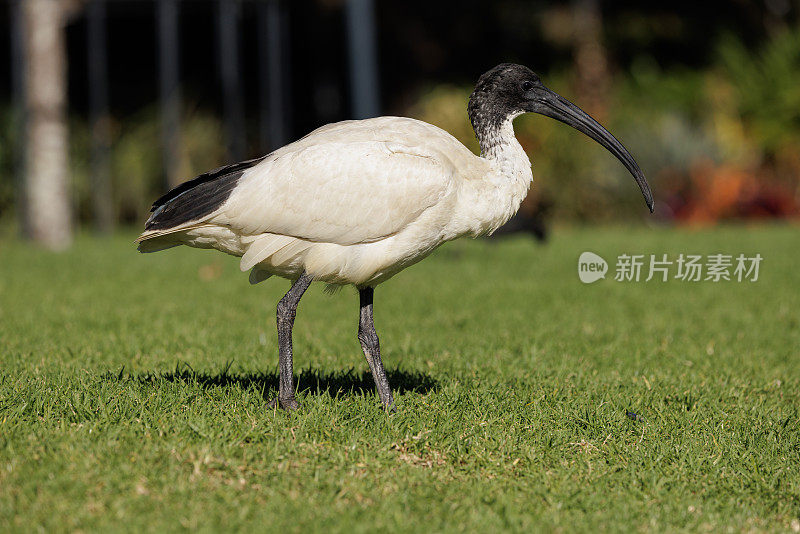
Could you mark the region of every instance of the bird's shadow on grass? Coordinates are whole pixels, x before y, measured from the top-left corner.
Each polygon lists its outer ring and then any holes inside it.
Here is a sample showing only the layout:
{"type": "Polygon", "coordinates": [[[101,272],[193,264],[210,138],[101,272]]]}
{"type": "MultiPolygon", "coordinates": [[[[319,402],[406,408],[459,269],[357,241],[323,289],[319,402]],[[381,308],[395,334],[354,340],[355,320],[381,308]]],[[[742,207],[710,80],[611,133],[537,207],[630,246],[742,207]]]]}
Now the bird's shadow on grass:
{"type": "MultiPolygon", "coordinates": [[[[252,389],[258,390],[267,401],[277,394],[278,380],[278,372],[262,372],[238,374],[229,372],[230,366],[216,373],[211,372],[197,371],[185,364],[177,367],[175,371],[162,373],[147,373],[136,375],[130,377],[144,384],[156,384],[164,382],[195,384],[204,389],[219,387],[237,387],[245,390],[252,389]]],[[[368,371],[356,372],[353,368],[345,371],[324,372],[310,367],[295,375],[295,383],[298,393],[315,395],[326,394],[333,397],[364,394],[376,392],[372,375],[368,371]]],[[[435,390],[439,383],[426,373],[396,369],[386,371],[387,377],[394,393],[399,394],[410,392],[425,393],[435,390]]],[[[123,371],[117,375],[106,376],[123,380],[123,371]]]]}

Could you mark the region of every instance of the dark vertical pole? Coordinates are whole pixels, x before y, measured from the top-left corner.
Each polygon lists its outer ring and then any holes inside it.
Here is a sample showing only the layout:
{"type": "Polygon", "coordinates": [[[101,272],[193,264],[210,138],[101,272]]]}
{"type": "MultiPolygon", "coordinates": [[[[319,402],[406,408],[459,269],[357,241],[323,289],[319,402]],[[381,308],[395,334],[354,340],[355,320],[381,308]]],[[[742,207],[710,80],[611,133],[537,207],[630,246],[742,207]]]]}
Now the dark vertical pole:
{"type": "Polygon", "coordinates": [[[258,36],[261,108],[260,119],[260,139],[262,150],[267,151],[276,149],[287,142],[289,107],[288,98],[289,77],[287,55],[288,57],[288,35],[285,8],[282,0],[262,0],[259,4],[258,22],[259,26],[258,36]]]}
{"type": "Polygon", "coordinates": [[[180,182],[180,111],[181,103],[179,87],[179,42],[178,9],[177,0],[158,0],[157,10],[161,117],[163,170],[166,188],[172,188],[180,182]]]}
{"type": "Polygon", "coordinates": [[[375,32],[374,7],[373,0],[347,0],[346,11],[348,38],[350,80],[351,90],[351,104],[353,116],[358,119],[377,116],[380,111],[378,74],[375,32]]]}
{"type": "Polygon", "coordinates": [[[106,33],[106,11],[105,0],[91,0],[88,6],[88,57],[89,101],[92,144],[91,179],[93,214],[96,230],[102,233],[110,232],[113,227],[113,204],[110,179],[110,138],[106,33]]]}
{"type": "Polygon", "coordinates": [[[25,84],[24,79],[24,46],[22,0],[14,0],[11,5],[11,70],[12,88],[13,128],[15,143],[14,179],[15,183],[15,200],[17,219],[22,235],[28,235],[25,210],[26,204],[24,178],[26,173],[25,168],[25,133],[27,129],[27,121],[24,103],[25,84]]]}
{"type": "Polygon", "coordinates": [[[245,137],[239,61],[238,22],[240,8],[238,0],[219,0],[218,30],[219,34],[219,62],[223,93],[223,110],[229,156],[236,161],[243,159],[245,154],[245,137]]]}

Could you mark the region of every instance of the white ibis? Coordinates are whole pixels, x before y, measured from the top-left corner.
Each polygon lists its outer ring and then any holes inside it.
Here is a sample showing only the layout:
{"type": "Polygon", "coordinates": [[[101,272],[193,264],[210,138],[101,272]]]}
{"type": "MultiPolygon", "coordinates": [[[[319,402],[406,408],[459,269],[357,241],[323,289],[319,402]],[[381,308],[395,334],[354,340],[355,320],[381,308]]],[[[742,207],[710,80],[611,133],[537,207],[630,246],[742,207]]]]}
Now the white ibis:
{"type": "Polygon", "coordinates": [[[253,285],[273,275],[289,279],[293,285],[276,306],[279,347],[279,393],[271,403],[289,411],[298,408],[293,382],[292,328],[298,303],[312,281],[357,287],[360,297],[359,339],[384,408],[394,412],[394,402],[380,355],[379,341],[373,322],[373,288],[403,269],[423,259],[442,243],[466,235],[474,237],[494,232],[517,211],[532,181],[531,163],[515,137],[512,124],[514,118],[525,112],[540,113],[578,129],[609,150],[631,172],[652,213],[653,197],[644,175],[630,154],[617,139],[581,109],[544,86],[536,74],[522,65],[501,64],[482,75],[469,99],[468,114],[482,150],[478,157],[446,131],[421,121],[399,117],[384,117],[328,124],[266,156],[218,168],[179,185],[154,203],[144,231],[138,238],[140,252],[153,252],[179,245],[215,249],[241,258],[241,270],[249,270],[253,285]]]}

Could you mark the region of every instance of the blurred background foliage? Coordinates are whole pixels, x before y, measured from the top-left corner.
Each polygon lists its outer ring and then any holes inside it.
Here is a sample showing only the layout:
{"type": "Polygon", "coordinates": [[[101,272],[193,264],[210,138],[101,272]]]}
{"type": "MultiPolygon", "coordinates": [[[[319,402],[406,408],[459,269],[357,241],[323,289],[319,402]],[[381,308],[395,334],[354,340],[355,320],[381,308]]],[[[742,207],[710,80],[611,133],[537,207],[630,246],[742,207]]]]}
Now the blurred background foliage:
{"type": "MultiPolygon", "coordinates": [[[[797,5],[788,1],[683,3],[659,6],[577,0],[572,2],[444,2],[432,4],[415,1],[404,3],[376,2],[376,12],[382,113],[413,116],[442,127],[477,152],[477,145],[466,115],[466,103],[477,76],[498,62],[524,62],[539,72],[547,85],[593,114],[630,149],[651,182],[657,202],[655,219],[665,223],[708,224],[723,220],[762,218],[797,218],[800,204],[800,30],[797,5]]],[[[155,65],[130,59],[142,55],[136,37],[151,54],[155,21],[140,1],[109,3],[111,97],[110,152],[114,219],[121,224],[141,225],[150,202],[165,191],[155,65]]],[[[546,118],[526,115],[515,121],[517,135],[533,162],[535,183],[523,210],[546,213],[559,221],[597,222],[646,217],[642,201],[625,169],[604,150],[570,128],[546,118]]],[[[291,140],[326,122],[349,118],[341,0],[307,0],[285,4],[291,27],[290,136],[291,140]]],[[[185,179],[232,160],[226,147],[216,66],[204,46],[215,13],[210,1],[182,3],[182,87],[180,175],[185,179]]],[[[70,164],[75,218],[83,224],[92,220],[91,141],[86,105],[81,12],[68,25],[70,164]]],[[[0,84],[0,224],[12,228],[18,192],[19,131],[10,98],[10,84],[0,84]]],[[[258,107],[249,87],[257,59],[249,48],[258,31],[249,25],[246,0],[242,17],[242,75],[245,87],[249,157],[266,151],[256,140],[258,107]]],[[[8,23],[8,14],[0,13],[0,24],[8,23]]]]}

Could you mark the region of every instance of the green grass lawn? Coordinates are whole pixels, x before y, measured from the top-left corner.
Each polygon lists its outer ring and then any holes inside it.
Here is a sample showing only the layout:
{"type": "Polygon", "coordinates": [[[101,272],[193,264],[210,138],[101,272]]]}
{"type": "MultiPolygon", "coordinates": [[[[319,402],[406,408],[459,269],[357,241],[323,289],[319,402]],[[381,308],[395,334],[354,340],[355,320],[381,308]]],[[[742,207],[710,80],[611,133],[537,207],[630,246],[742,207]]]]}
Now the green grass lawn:
{"type": "Polygon", "coordinates": [[[137,255],[130,234],[107,239],[80,238],[69,252],[53,255],[13,241],[0,242],[0,530],[113,530],[422,531],[632,531],[800,531],[800,253],[797,226],[681,231],[648,228],[557,231],[544,247],[525,238],[453,242],[376,290],[376,322],[399,413],[389,417],[381,410],[357,338],[358,297],[352,287],[330,296],[314,285],[300,305],[295,330],[295,363],[302,411],[290,414],[266,408],[278,385],[274,304],[289,285],[277,278],[251,288],[235,260],[213,252],[182,249],[151,255],[137,255]],[[588,286],[577,280],[577,256],[588,249],[613,262],[620,253],[759,253],[764,257],[758,282],[615,282],[612,276],[588,286]]]}

